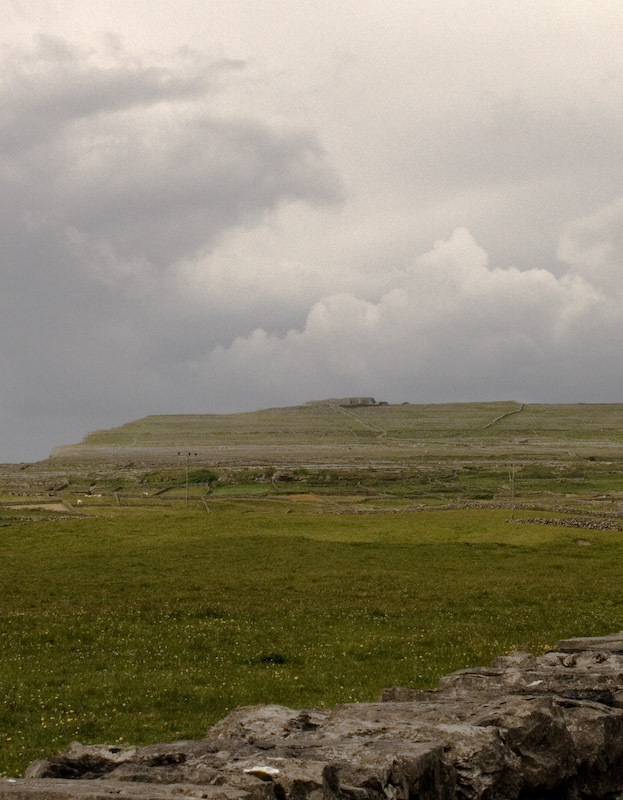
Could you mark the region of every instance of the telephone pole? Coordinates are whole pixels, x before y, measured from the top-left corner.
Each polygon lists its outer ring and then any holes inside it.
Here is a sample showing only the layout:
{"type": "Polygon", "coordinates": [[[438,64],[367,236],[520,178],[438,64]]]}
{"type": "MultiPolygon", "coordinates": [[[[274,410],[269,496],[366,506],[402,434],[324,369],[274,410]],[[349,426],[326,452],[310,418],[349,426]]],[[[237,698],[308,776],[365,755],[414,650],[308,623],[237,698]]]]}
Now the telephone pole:
{"type": "Polygon", "coordinates": [[[185,493],[185,503],[187,511],[189,507],[189,470],[190,460],[192,456],[196,457],[198,455],[197,452],[188,452],[184,453],[178,450],[178,456],[186,455],[186,470],[185,493]]]}
{"type": "Polygon", "coordinates": [[[513,520],[515,511],[515,466],[516,465],[512,464],[509,470],[509,480],[511,492],[511,520],[513,520]]]}

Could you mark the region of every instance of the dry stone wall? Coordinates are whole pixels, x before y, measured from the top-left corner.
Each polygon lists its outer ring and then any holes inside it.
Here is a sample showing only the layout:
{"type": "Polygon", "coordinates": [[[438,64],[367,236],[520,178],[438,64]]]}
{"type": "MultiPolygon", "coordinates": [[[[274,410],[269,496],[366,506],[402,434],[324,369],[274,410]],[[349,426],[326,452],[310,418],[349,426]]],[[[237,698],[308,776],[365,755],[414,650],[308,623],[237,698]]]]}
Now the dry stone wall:
{"type": "Polygon", "coordinates": [[[31,764],[24,779],[0,781],[0,800],[107,800],[117,798],[152,800],[187,797],[215,800],[411,800],[525,800],[599,798],[623,800],[623,632],[606,637],[560,641],[555,650],[537,658],[522,652],[499,658],[489,667],[463,670],[442,678],[437,691],[425,692],[398,687],[385,690],[379,703],[347,704],[331,709],[295,710],[279,706],[241,707],[208,731],[205,739],[144,747],[86,746],[73,742],[62,754],[31,764]]]}

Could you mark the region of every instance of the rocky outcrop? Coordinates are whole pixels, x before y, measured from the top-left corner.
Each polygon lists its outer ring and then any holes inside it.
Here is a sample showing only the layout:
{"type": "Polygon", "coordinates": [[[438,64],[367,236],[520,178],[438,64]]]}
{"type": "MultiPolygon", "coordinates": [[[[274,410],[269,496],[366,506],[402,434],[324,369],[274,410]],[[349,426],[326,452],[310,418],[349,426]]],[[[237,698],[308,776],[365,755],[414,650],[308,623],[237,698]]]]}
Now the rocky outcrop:
{"type": "Polygon", "coordinates": [[[0,780],[0,800],[64,800],[121,798],[151,800],[186,797],[226,800],[449,800],[516,800],[603,798],[623,797],[623,633],[606,637],[560,641],[556,649],[538,658],[522,652],[499,658],[490,667],[463,670],[442,678],[437,691],[426,692],[394,687],[385,691],[379,703],[349,704],[330,709],[294,710],[279,706],[241,707],[208,731],[206,739],[143,747],[83,746],[74,742],[62,754],[31,764],[23,780],[0,780]]]}

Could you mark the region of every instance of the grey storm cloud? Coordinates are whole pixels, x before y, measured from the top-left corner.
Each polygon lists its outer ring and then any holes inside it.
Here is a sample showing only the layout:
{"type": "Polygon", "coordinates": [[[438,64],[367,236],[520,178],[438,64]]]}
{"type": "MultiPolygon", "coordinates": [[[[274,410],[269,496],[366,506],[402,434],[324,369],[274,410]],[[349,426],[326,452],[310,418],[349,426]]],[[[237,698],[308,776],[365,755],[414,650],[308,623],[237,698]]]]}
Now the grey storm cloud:
{"type": "Polygon", "coordinates": [[[162,267],[197,249],[213,245],[221,233],[234,226],[249,224],[285,201],[333,202],[340,196],[339,180],[324,160],[320,145],[311,133],[282,130],[251,118],[223,118],[210,111],[209,101],[216,75],[230,67],[229,61],[210,65],[191,57],[180,66],[182,72],[140,64],[100,66],[89,63],[88,55],[58,47],[51,49],[49,45],[21,57],[15,52],[4,66],[3,85],[8,88],[2,99],[1,165],[5,196],[21,205],[32,221],[56,222],[60,233],[63,228],[73,236],[108,248],[115,257],[145,259],[162,267]]]}
{"type": "Polygon", "coordinates": [[[184,70],[180,73],[170,67],[147,66],[140,63],[124,63],[104,66],[91,63],[89,54],[63,40],[41,36],[35,49],[28,51],[12,48],[2,61],[4,91],[1,101],[0,144],[4,151],[29,149],[41,141],[48,141],[63,129],[95,116],[136,108],[146,108],[162,102],[196,98],[215,88],[217,76],[221,71],[239,66],[236,62],[219,62],[184,70]]]}
{"type": "Polygon", "coordinates": [[[215,77],[232,66],[220,60],[213,66],[191,56],[179,71],[134,63],[105,66],[90,63],[89,54],[46,39],[35,51],[13,51],[4,63],[0,147],[2,282],[0,329],[2,333],[3,415],[70,414],[91,419],[152,389],[155,395],[162,388],[153,366],[136,367],[164,327],[172,340],[183,314],[176,308],[172,319],[149,304],[166,302],[159,280],[181,258],[212,249],[228,230],[251,225],[289,200],[329,205],[340,201],[340,183],[312,132],[286,129],[251,118],[219,116],[209,108],[215,77]],[[120,401],[115,401],[118,380],[120,401]]]}
{"type": "Polygon", "coordinates": [[[619,364],[623,335],[623,62],[620,49],[623,24],[618,3],[604,0],[599,12],[585,0],[522,6],[508,2],[385,4],[364,0],[302,5],[273,0],[240,4],[234,22],[228,0],[179,0],[175,18],[164,0],[100,4],[86,0],[50,0],[39,7],[20,2],[9,15],[0,69],[0,461],[44,457],[53,445],[76,440],[89,430],[160,412],[236,411],[353,393],[416,402],[512,398],[529,402],[617,401],[623,396],[619,364]]]}

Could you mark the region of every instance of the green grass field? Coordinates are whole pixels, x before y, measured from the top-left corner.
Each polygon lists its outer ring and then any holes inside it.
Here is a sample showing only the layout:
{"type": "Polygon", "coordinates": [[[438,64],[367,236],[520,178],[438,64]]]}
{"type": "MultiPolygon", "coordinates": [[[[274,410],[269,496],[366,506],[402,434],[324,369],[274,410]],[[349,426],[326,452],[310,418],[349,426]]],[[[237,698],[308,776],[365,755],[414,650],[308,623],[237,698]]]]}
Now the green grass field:
{"type": "Polygon", "coordinates": [[[281,703],[297,707],[375,699],[387,685],[433,687],[440,675],[461,667],[482,664],[517,647],[539,653],[562,637],[603,634],[623,629],[623,533],[595,528],[623,523],[623,405],[536,406],[510,402],[341,408],[297,407],[242,414],[153,416],[87,436],[82,444],[58,449],[49,460],[30,465],[5,465],[0,472],[0,774],[19,775],[30,760],[62,750],[70,741],[146,743],[201,736],[207,727],[240,704],[281,703]],[[520,522],[550,516],[578,527],[520,522]]]}
{"type": "Polygon", "coordinates": [[[146,743],[201,736],[207,727],[239,704],[281,703],[297,707],[376,699],[383,688],[395,684],[432,688],[440,675],[465,666],[481,664],[516,647],[541,652],[561,637],[607,633],[623,628],[623,540],[620,533],[508,522],[504,509],[329,515],[318,514],[315,505],[279,497],[254,500],[223,496],[210,513],[163,506],[103,506],[81,517],[49,519],[38,511],[3,511],[0,519],[2,546],[0,587],[0,774],[19,775],[30,760],[59,751],[70,741],[146,743]]]}
{"type": "Polygon", "coordinates": [[[333,442],[347,444],[359,440],[388,439],[387,445],[449,438],[455,441],[479,439],[491,442],[517,434],[554,442],[563,434],[567,438],[621,443],[623,439],[623,406],[619,404],[525,405],[512,402],[495,402],[416,405],[411,404],[348,408],[299,406],[225,415],[205,414],[153,415],[114,428],[93,432],[84,439],[84,446],[201,446],[205,444],[303,443],[314,444],[333,442]]]}
{"type": "Polygon", "coordinates": [[[95,463],[107,461],[159,464],[180,462],[179,451],[190,451],[213,465],[268,465],[276,466],[331,465],[346,466],[371,464],[398,467],[441,460],[452,462],[458,459],[469,462],[564,460],[571,458],[612,458],[623,443],[623,404],[585,405],[539,405],[508,402],[420,405],[411,404],[348,408],[336,407],[291,407],[236,414],[153,415],[118,427],[91,433],[80,444],[55,448],[53,455],[56,461],[95,463]]]}

